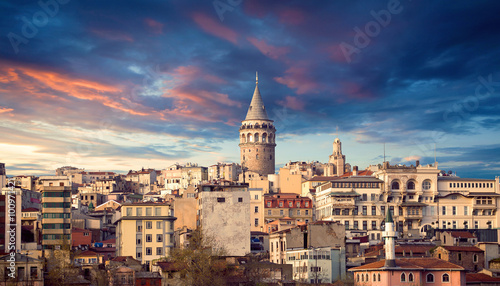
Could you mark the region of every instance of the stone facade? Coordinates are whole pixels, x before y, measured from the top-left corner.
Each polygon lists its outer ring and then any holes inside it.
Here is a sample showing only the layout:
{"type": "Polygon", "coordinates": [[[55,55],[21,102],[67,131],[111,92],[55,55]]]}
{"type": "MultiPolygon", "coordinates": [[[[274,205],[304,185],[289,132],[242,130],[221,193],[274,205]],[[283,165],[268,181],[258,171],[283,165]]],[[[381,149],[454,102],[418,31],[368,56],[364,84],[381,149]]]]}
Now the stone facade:
{"type": "Polygon", "coordinates": [[[276,144],[275,139],[276,129],[273,124],[273,120],[269,120],[257,84],[245,120],[243,120],[239,131],[240,143],[240,151],[241,165],[244,171],[252,171],[262,175],[275,174],[275,148],[276,144]]]}
{"type": "Polygon", "coordinates": [[[455,264],[460,266],[464,268],[468,271],[477,272],[483,269],[484,263],[484,251],[476,247],[470,246],[439,246],[432,252],[432,256],[455,264]]]}

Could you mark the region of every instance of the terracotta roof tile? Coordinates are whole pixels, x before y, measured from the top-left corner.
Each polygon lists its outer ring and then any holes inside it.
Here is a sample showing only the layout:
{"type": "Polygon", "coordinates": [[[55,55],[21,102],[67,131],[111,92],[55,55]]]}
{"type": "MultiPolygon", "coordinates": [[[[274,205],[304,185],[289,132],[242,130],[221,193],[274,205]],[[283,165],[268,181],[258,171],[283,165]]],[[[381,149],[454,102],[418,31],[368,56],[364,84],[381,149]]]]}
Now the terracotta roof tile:
{"type": "MultiPolygon", "coordinates": [[[[440,259],[434,258],[405,258],[403,259],[396,259],[396,264],[398,268],[407,269],[420,269],[424,270],[441,269],[449,269],[464,270],[461,266],[440,259]]],[[[352,268],[350,270],[364,270],[373,269],[384,268],[385,264],[385,260],[381,260],[376,262],[375,262],[352,268]]]]}
{"type": "Polygon", "coordinates": [[[473,246],[439,246],[449,251],[455,251],[472,252],[483,252],[483,250],[477,247],[473,246]]]}
{"type": "Polygon", "coordinates": [[[452,237],[465,238],[475,238],[474,234],[470,232],[466,231],[448,231],[451,235],[452,237]]]}
{"type": "Polygon", "coordinates": [[[466,276],[466,281],[467,283],[474,282],[493,282],[500,283],[500,277],[492,277],[486,274],[482,273],[467,273],[466,276]]]}

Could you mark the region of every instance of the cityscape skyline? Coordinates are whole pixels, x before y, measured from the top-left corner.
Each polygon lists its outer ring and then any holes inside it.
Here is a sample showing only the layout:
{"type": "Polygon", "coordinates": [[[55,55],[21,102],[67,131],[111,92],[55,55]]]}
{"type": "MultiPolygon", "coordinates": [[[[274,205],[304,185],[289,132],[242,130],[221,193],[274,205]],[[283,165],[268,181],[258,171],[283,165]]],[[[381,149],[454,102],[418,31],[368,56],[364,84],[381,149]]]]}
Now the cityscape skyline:
{"type": "Polygon", "coordinates": [[[56,168],[68,165],[89,170],[124,172],[141,167],[163,169],[175,163],[191,162],[206,166],[221,162],[240,162],[238,129],[247,112],[255,85],[255,72],[259,71],[259,88],[269,116],[276,125],[276,168],[290,161],[328,161],[334,138],[340,138],[347,163],[362,169],[383,162],[385,156],[393,164],[432,164],[436,155],[441,170],[457,172],[457,176],[492,179],[500,173],[499,112],[500,102],[499,43],[500,20],[496,14],[500,4],[488,2],[473,3],[462,1],[449,5],[442,3],[421,4],[410,1],[375,1],[368,3],[314,3],[292,2],[288,5],[258,1],[176,1],[165,3],[147,2],[105,3],[54,0],[45,2],[1,2],[0,34],[4,36],[0,42],[0,107],[1,157],[9,175],[31,175],[52,174],[56,168]]]}

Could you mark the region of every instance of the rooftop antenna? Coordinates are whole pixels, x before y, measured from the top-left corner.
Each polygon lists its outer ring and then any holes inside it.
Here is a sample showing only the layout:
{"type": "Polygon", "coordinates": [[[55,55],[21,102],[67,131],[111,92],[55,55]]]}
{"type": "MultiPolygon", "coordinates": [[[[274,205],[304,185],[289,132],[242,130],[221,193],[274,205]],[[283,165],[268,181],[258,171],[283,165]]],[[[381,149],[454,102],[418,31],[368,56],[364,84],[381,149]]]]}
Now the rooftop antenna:
{"type": "Polygon", "coordinates": [[[383,154],[384,158],[383,162],[387,161],[386,160],[385,146],[385,142],[384,141],[383,148],[384,153],[383,154]]]}

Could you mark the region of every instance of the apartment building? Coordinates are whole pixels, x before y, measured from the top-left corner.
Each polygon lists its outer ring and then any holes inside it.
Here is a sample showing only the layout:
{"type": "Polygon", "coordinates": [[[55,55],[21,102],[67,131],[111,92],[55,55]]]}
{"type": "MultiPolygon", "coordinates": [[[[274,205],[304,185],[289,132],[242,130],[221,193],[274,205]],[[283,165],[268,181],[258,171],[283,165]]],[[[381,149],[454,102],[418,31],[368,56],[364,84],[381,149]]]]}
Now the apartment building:
{"type": "Polygon", "coordinates": [[[225,180],[230,181],[237,181],[239,175],[242,171],[240,165],[236,163],[218,163],[215,165],[209,166],[208,169],[208,180],[211,181],[225,180]]]}
{"type": "Polygon", "coordinates": [[[197,226],[201,228],[204,236],[213,242],[213,247],[223,249],[228,256],[243,256],[250,253],[250,239],[251,235],[250,216],[250,192],[246,190],[222,191],[218,191],[207,189],[198,193],[197,202],[197,226]]]}
{"type": "Polygon", "coordinates": [[[308,222],[312,221],[313,213],[313,209],[312,200],[306,197],[302,197],[298,194],[282,193],[276,194],[264,194],[264,220],[268,222],[282,218],[287,217],[294,219],[301,222],[308,222]]]}
{"type": "Polygon", "coordinates": [[[61,249],[61,247],[70,247],[72,239],[71,234],[72,225],[71,220],[71,187],[68,180],[65,182],[60,182],[60,185],[54,186],[52,180],[46,180],[42,188],[42,249],[61,249]]]}
{"type": "Polygon", "coordinates": [[[264,227],[265,223],[264,216],[265,209],[264,208],[264,197],[262,189],[249,189],[250,195],[250,215],[251,231],[256,231],[265,232],[264,227]]]}
{"type": "Polygon", "coordinates": [[[122,215],[117,221],[116,234],[116,256],[130,256],[140,261],[149,267],[152,265],[151,261],[169,255],[170,249],[174,247],[174,223],[176,219],[174,215],[172,206],[168,203],[149,203],[126,203],[121,205],[122,215]]]}

